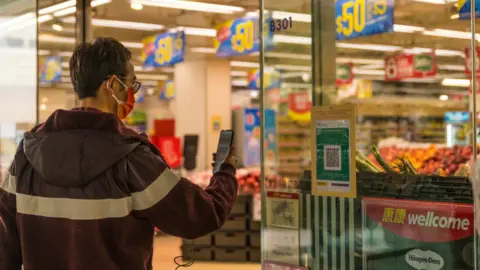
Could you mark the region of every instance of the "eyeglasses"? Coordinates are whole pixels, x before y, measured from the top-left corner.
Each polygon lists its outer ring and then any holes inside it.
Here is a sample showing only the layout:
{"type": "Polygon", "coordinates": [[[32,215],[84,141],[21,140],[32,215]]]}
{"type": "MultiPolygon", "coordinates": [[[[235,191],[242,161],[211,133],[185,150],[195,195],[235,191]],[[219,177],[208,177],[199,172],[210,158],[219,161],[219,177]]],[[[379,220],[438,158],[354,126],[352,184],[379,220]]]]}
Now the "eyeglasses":
{"type": "MultiPolygon", "coordinates": [[[[136,80],[134,80],[132,86],[135,94],[136,93],[137,93],[141,87],[142,83],[136,80]]],[[[125,80],[126,80],[126,78],[121,76],[116,75],[118,76],[117,77],[122,79],[125,80]]],[[[125,86],[126,87],[123,82],[119,81],[125,86]]]]}

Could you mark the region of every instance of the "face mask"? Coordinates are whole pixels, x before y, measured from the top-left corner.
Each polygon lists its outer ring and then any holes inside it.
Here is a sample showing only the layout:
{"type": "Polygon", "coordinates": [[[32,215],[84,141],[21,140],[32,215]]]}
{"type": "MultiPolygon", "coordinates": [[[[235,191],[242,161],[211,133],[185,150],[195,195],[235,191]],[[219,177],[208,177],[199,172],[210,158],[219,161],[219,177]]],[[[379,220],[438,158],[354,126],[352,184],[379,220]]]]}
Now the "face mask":
{"type": "Polygon", "coordinates": [[[113,93],[113,92],[110,88],[110,91],[112,91],[112,96],[116,101],[118,105],[117,112],[117,116],[122,120],[126,118],[130,113],[133,109],[135,102],[134,91],[133,87],[128,87],[122,82],[117,78],[117,81],[124,86],[127,90],[127,100],[125,101],[119,100],[113,93]]]}

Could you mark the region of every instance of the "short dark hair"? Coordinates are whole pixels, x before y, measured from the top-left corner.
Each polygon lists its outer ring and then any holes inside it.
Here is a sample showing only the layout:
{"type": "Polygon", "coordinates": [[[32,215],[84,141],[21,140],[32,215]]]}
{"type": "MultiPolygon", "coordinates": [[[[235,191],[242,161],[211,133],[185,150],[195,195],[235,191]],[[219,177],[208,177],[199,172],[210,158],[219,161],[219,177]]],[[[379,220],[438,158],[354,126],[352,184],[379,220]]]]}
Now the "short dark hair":
{"type": "Polygon", "coordinates": [[[91,97],[96,97],[96,92],[103,82],[108,76],[115,75],[125,77],[127,72],[127,64],[131,57],[131,51],[124,47],[120,42],[113,38],[107,38],[103,37],[95,40],[93,42],[79,45],[75,50],[69,62],[70,71],[70,75],[74,90],[80,99],[91,97]]]}

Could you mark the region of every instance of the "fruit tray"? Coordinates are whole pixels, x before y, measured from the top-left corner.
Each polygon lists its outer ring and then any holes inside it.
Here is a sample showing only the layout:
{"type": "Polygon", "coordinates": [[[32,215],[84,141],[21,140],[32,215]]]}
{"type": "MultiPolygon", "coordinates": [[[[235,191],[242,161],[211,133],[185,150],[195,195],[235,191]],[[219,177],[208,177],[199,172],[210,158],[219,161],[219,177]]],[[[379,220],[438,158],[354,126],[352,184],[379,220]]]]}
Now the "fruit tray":
{"type": "Polygon", "coordinates": [[[382,197],[400,199],[409,199],[429,201],[465,203],[472,204],[473,202],[472,188],[469,179],[465,177],[444,177],[432,175],[405,175],[361,172],[357,174],[357,185],[358,195],[362,196],[377,197],[382,197]]]}

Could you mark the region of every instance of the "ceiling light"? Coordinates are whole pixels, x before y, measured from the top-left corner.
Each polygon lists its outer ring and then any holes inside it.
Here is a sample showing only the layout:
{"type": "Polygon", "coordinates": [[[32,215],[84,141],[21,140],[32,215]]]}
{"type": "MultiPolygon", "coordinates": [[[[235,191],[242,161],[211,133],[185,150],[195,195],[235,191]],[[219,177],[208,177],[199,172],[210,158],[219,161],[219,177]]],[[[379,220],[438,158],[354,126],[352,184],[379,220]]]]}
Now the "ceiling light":
{"type": "Polygon", "coordinates": [[[116,28],[127,29],[140,30],[153,31],[165,29],[163,25],[144,23],[135,22],[123,21],[112,20],[98,19],[92,19],[92,25],[100,27],[107,27],[116,28]]]}
{"type": "Polygon", "coordinates": [[[124,41],[120,42],[126,47],[131,48],[135,48],[139,49],[144,47],[143,43],[137,42],[122,42],[124,41]]]}
{"type": "Polygon", "coordinates": [[[367,70],[355,68],[354,67],[353,72],[356,75],[385,75],[385,71],[383,70],[367,70]]]}
{"type": "Polygon", "coordinates": [[[423,27],[414,26],[406,25],[394,24],[394,28],[393,26],[394,32],[412,33],[415,32],[421,32],[425,30],[425,28],[423,27]]]}
{"type": "Polygon", "coordinates": [[[438,68],[444,70],[460,71],[464,71],[465,70],[465,66],[461,65],[438,65],[438,68]]]}
{"type": "Polygon", "coordinates": [[[448,95],[441,95],[440,94],[439,99],[443,101],[447,101],[449,99],[448,95]]]}
{"type": "Polygon", "coordinates": [[[95,7],[106,4],[111,2],[113,0],[94,0],[92,1],[91,2],[91,7],[95,7]]]}
{"type": "Polygon", "coordinates": [[[44,42],[62,43],[69,44],[75,44],[76,41],[75,38],[69,37],[54,36],[54,35],[41,34],[40,36],[39,34],[39,41],[44,42]]]}
{"type": "Polygon", "coordinates": [[[427,3],[434,4],[447,4],[452,3],[458,1],[456,0],[416,0],[414,1],[427,3]]]}
{"type": "Polygon", "coordinates": [[[199,11],[206,12],[216,13],[231,14],[235,12],[243,12],[244,8],[240,7],[214,4],[198,2],[187,1],[179,0],[174,1],[170,0],[132,0],[131,3],[139,4],[143,5],[168,8],[199,11]]]}
{"type": "Polygon", "coordinates": [[[458,56],[463,57],[465,56],[464,52],[452,50],[448,50],[438,49],[434,51],[437,56],[458,56]]]}
{"type": "Polygon", "coordinates": [[[143,9],[143,5],[141,4],[136,3],[132,3],[131,6],[132,9],[137,10],[141,10],[143,9]]]}
{"type": "MultiPolygon", "coordinates": [[[[424,31],[423,34],[425,35],[443,37],[452,38],[467,39],[471,39],[472,37],[472,33],[470,32],[457,31],[453,30],[443,29],[435,29],[431,31],[424,31]]],[[[478,37],[477,40],[479,39],[478,37]]]]}
{"type": "Polygon", "coordinates": [[[259,91],[257,90],[254,90],[250,91],[250,96],[253,98],[258,98],[259,94],[259,91]]]}
{"type": "Polygon", "coordinates": [[[76,5],[76,0],[69,0],[71,1],[66,1],[58,4],[47,7],[39,10],[38,13],[40,15],[48,14],[51,13],[68,8],[76,5]]]}
{"type": "Polygon", "coordinates": [[[136,74],[136,76],[138,79],[151,80],[167,80],[168,78],[168,76],[167,75],[163,75],[147,74],[136,74]]]}
{"type": "Polygon", "coordinates": [[[41,15],[43,16],[39,16],[37,20],[39,24],[49,21],[53,19],[53,16],[51,15],[41,15]]]}
{"type": "Polygon", "coordinates": [[[231,84],[233,85],[231,86],[241,87],[245,87],[249,84],[248,83],[246,79],[235,79],[233,80],[232,80],[231,84]]]}
{"type": "Polygon", "coordinates": [[[339,48],[358,49],[368,50],[381,51],[385,51],[390,52],[400,50],[403,48],[399,46],[382,45],[378,44],[363,44],[343,43],[339,43],[337,42],[336,46],[339,48]]]}
{"type": "Polygon", "coordinates": [[[359,68],[365,70],[379,69],[383,69],[384,68],[384,64],[382,60],[382,63],[378,63],[365,65],[360,66],[359,68]]]}
{"type": "Polygon", "coordinates": [[[288,53],[274,52],[268,52],[264,55],[268,58],[281,58],[288,59],[307,60],[311,60],[311,55],[305,54],[288,53]]]}
{"type": "Polygon", "coordinates": [[[248,74],[248,72],[244,71],[231,71],[230,75],[233,77],[246,77],[248,74]]]}
{"type": "Polygon", "coordinates": [[[216,37],[216,33],[217,34],[215,29],[202,28],[186,27],[182,27],[185,32],[185,34],[190,35],[203,36],[216,37]]]}
{"type": "Polygon", "coordinates": [[[313,67],[309,66],[291,65],[287,65],[279,64],[274,66],[276,70],[277,69],[286,70],[303,71],[311,71],[313,67]]]}
{"type": "Polygon", "coordinates": [[[72,14],[76,12],[76,7],[74,6],[69,8],[68,8],[58,11],[52,14],[56,17],[60,17],[72,14]]]}
{"type": "Polygon", "coordinates": [[[449,18],[454,19],[459,19],[459,14],[458,13],[451,15],[451,17],[449,18]]]}
{"type": "Polygon", "coordinates": [[[299,36],[281,35],[274,35],[274,42],[282,43],[297,44],[311,45],[312,41],[310,37],[299,36]]]}
{"type": "Polygon", "coordinates": [[[42,56],[46,55],[50,55],[52,53],[48,50],[38,50],[38,54],[42,56]]]}
{"type": "Polygon", "coordinates": [[[194,48],[191,48],[190,51],[196,53],[216,53],[216,50],[214,48],[202,47],[198,47],[194,48]]]}
{"type": "Polygon", "coordinates": [[[53,25],[52,23],[52,29],[56,31],[61,32],[63,30],[63,26],[62,25],[58,23],[54,23],[53,25]]]}
{"type": "Polygon", "coordinates": [[[446,78],[442,80],[442,85],[444,86],[448,86],[465,87],[469,87],[470,85],[470,80],[468,79],[458,79],[450,78],[446,78]]]}
{"type": "Polygon", "coordinates": [[[254,68],[258,68],[259,67],[259,63],[252,62],[240,61],[231,61],[230,64],[231,66],[238,67],[254,68]]]}

